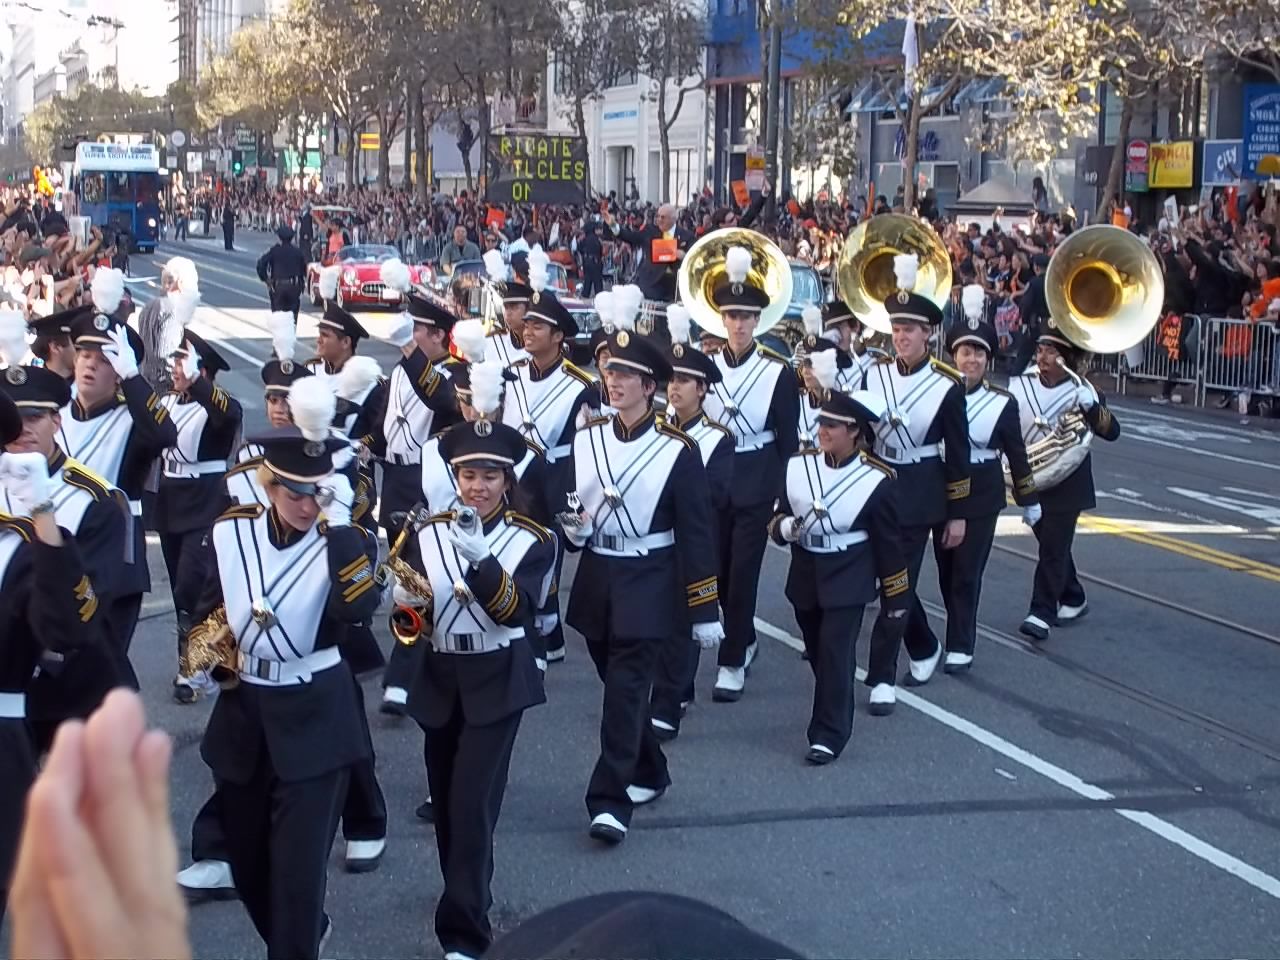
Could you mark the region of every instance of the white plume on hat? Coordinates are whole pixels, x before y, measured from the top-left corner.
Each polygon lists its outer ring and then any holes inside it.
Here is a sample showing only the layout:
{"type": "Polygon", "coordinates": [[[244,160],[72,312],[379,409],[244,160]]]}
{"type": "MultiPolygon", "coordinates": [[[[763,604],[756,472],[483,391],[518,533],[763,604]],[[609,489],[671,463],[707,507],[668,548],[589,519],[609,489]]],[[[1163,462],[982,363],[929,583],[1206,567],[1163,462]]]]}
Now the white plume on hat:
{"type": "Polygon", "coordinates": [[[528,274],[530,287],[535,291],[541,292],[546,287],[549,277],[549,256],[539,247],[535,247],[528,253],[528,274]]]}
{"type": "Polygon", "coordinates": [[[382,372],[377,360],[372,357],[356,355],[348,359],[336,377],[334,386],[338,397],[353,402],[362,395],[378,380],[382,372]]]}
{"type": "Polygon", "coordinates": [[[834,389],[838,374],[838,351],[829,349],[812,353],[808,357],[815,377],[823,388],[827,390],[834,389]]]}
{"type": "Polygon", "coordinates": [[[499,250],[494,249],[486,252],[482,258],[488,277],[495,282],[504,282],[507,278],[507,266],[499,250]]]}
{"type": "Polygon", "coordinates": [[[168,314],[162,316],[162,322],[156,337],[156,342],[153,348],[158,356],[162,358],[168,358],[181,348],[185,337],[185,323],[171,304],[171,309],[168,314]]]}
{"type": "Polygon", "coordinates": [[[171,314],[184,329],[190,323],[201,300],[199,289],[180,289],[169,293],[167,297],[171,314]]]}
{"type": "Polygon", "coordinates": [[[295,352],[297,336],[295,323],[291,311],[274,311],[269,315],[267,324],[276,357],[279,361],[292,360],[295,352]]]}
{"type": "Polygon", "coordinates": [[[481,416],[489,418],[496,412],[501,401],[504,384],[504,373],[502,364],[493,361],[474,363],[470,368],[471,398],[471,405],[481,416]]]}
{"type": "Polygon", "coordinates": [[[412,281],[409,269],[399,258],[392,258],[381,263],[379,274],[381,282],[387,287],[396,291],[403,295],[408,293],[412,288],[412,281]]]}
{"type": "Polygon", "coordinates": [[[613,288],[613,311],[615,327],[619,330],[634,330],[639,313],[644,301],[644,296],[642,291],[638,286],[629,284],[613,288]]]}
{"type": "Polygon", "coordinates": [[[802,319],[806,333],[813,335],[819,335],[822,331],[822,313],[820,308],[813,304],[806,304],[802,311],[802,319]]]}
{"type": "Polygon", "coordinates": [[[678,343],[686,344],[690,342],[691,324],[691,314],[687,307],[680,303],[672,303],[667,308],[667,317],[669,333],[673,344],[678,343]]]}
{"type": "Polygon", "coordinates": [[[113,314],[123,298],[125,289],[124,276],[121,270],[110,268],[98,268],[95,273],[91,285],[91,300],[98,311],[104,314],[113,314]]]}
{"type": "Polygon", "coordinates": [[[7,366],[19,366],[27,353],[27,342],[26,338],[27,324],[23,313],[7,306],[0,306],[0,357],[7,366]]]}
{"type": "Polygon", "coordinates": [[[606,290],[598,293],[594,296],[593,305],[596,313],[606,333],[612,332],[615,326],[615,319],[616,313],[614,292],[606,290]]]}
{"type": "Polygon", "coordinates": [[[184,293],[198,293],[198,271],[192,259],[180,256],[171,258],[164,266],[164,270],[176,283],[179,290],[184,293]]]}
{"type": "Polygon", "coordinates": [[[730,282],[737,283],[745,282],[751,267],[752,261],[751,253],[746,247],[734,246],[727,251],[725,261],[726,270],[730,282]]]}
{"type": "Polygon", "coordinates": [[[337,265],[331,265],[321,269],[319,274],[318,287],[320,295],[326,301],[334,299],[337,295],[338,283],[341,272],[341,267],[337,265]]]}
{"type": "Polygon", "coordinates": [[[485,355],[486,339],[483,320],[475,319],[467,319],[456,322],[452,329],[452,335],[453,341],[459,352],[466,361],[473,364],[483,361],[485,355]]]}
{"type": "Polygon", "coordinates": [[[308,441],[322,441],[330,435],[330,427],[336,413],[336,398],[325,377],[307,376],[296,381],[289,387],[288,400],[294,423],[308,441]]]}
{"type": "Polygon", "coordinates": [[[919,259],[917,254],[896,254],[894,258],[894,271],[898,289],[905,291],[913,291],[915,286],[919,267],[919,259]]]}
{"type": "Polygon", "coordinates": [[[970,284],[965,286],[962,292],[962,304],[965,316],[970,320],[982,320],[985,314],[986,296],[985,291],[981,285],[975,284],[970,284]]]}

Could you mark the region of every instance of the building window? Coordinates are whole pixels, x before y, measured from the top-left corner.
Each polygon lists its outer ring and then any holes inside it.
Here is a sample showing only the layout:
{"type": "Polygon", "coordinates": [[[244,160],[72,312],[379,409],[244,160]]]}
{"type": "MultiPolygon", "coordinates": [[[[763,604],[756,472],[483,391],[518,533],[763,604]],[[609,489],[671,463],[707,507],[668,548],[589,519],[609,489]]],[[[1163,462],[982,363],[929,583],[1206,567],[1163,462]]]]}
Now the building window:
{"type": "Polygon", "coordinates": [[[670,189],[668,197],[662,199],[680,206],[687,204],[695,194],[697,189],[696,151],[690,148],[669,151],[668,155],[670,174],[670,189]]]}
{"type": "Polygon", "coordinates": [[[638,81],[638,77],[637,72],[633,69],[627,70],[619,70],[611,79],[608,87],[613,88],[635,85],[638,81]]]}

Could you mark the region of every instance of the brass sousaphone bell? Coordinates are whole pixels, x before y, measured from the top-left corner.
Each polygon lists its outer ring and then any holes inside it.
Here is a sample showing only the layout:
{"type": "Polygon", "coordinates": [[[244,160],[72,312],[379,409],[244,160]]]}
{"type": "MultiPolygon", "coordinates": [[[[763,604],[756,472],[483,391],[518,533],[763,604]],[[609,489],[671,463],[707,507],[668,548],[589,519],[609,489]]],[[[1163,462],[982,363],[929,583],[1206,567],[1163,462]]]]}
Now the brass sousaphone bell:
{"type": "Polygon", "coordinates": [[[930,224],[914,217],[898,214],[880,214],[860,224],[845,239],[836,268],[837,293],[864,325],[878,333],[889,334],[892,328],[883,301],[898,290],[894,269],[894,257],[899,254],[917,254],[919,265],[914,293],[924,296],[941,308],[950,296],[952,277],[950,256],[930,224]]]}
{"type": "Polygon", "coordinates": [[[751,252],[752,264],[747,280],[761,288],[768,294],[770,303],[762,312],[755,332],[757,336],[777,325],[784,317],[791,301],[793,284],[790,265],[781,249],[761,233],[745,228],[724,228],[706,234],[693,245],[682,260],[678,275],[678,287],[681,299],[699,329],[722,339],[728,339],[713,293],[726,277],[725,261],[728,250],[735,245],[751,252]]]}

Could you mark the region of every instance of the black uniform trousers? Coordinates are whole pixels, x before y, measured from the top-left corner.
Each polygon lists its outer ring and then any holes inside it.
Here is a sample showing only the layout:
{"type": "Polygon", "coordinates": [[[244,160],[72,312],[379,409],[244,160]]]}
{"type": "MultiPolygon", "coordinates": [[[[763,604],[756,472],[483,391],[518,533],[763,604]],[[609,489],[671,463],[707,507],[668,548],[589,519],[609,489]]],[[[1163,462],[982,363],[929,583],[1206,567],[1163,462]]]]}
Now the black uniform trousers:
{"type": "Polygon", "coordinates": [[[1034,578],[1030,614],[1051,625],[1055,623],[1059,605],[1079,606],[1085,603],[1085,592],[1078,578],[1071,552],[1079,512],[1045,512],[1033,530],[1039,545],[1039,556],[1034,578]]]}
{"type": "Polygon", "coordinates": [[[586,798],[589,815],[611,814],[625,826],[630,822],[633,805],[627,794],[627,786],[634,785],[654,789],[665,789],[670,783],[666,759],[650,723],[649,699],[657,661],[668,639],[659,637],[587,637],[587,648],[604,688],[600,739],[601,752],[589,781],[586,798]]]}
{"type": "MultiPolygon", "coordinates": [[[[918,597],[918,581],[925,551],[931,531],[938,538],[942,536],[943,524],[933,529],[928,526],[902,526],[900,541],[903,554],[906,559],[910,583],[911,600],[902,641],[906,647],[910,658],[917,661],[926,660],[938,650],[938,641],[929,625],[927,616],[918,597]]],[[[888,636],[877,630],[872,636],[866,683],[870,687],[881,683],[896,684],[898,655],[900,643],[896,636],[888,636]]]]}
{"type": "Polygon", "coordinates": [[[487,914],[492,902],[490,886],[494,869],[493,838],[508,780],[510,759],[523,712],[515,712],[489,725],[473,725],[466,722],[461,701],[456,700],[448,722],[440,728],[424,727],[424,755],[433,804],[436,844],[445,886],[435,912],[435,932],[445,953],[455,951],[478,957],[487,950],[493,938],[487,914]]]}
{"type": "Polygon", "coordinates": [[[235,886],[260,936],[266,942],[268,960],[316,960],[325,925],[324,905],[327,882],[327,863],[349,779],[349,768],[341,768],[303,781],[287,782],[280,780],[271,764],[269,750],[264,742],[258,750],[258,766],[244,785],[221,780],[216,783],[225,842],[235,886]]]}
{"type": "Polygon", "coordinates": [[[983,576],[993,544],[999,513],[985,516],[967,518],[965,538],[959,546],[945,551],[940,544],[941,528],[935,531],[934,552],[939,574],[939,582],[947,614],[945,651],[972,655],[975,645],[978,611],[983,576]]]}
{"type": "Polygon", "coordinates": [[[0,922],[3,922],[12,872],[15,866],[25,812],[26,797],[38,771],[33,741],[25,720],[18,718],[1,718],[0,723],[0,922]]]}
{"type": "MultiPolygon", "coordinates": [[[[382,468],[382,486],[380,496],[380,523],[388,532],[388,536],[393,543],[398,531],[391,526],[391,514],[409,510],[423,499],[421,487],[421,464],[402,465],[383,463],[382,468]]],[[[410,645],[394,643],[383,676],[383,688],[408,689],[418,669],[423,644],[410,645]]]]}
{"type": "Polygon", "coordinates": [[[207,528],[179,532],[163,532],[159,534],[161,548],[169,579],[174,606],[179,625],[179,656],[184,652],[185,638],[182,634],[183,624],[198,602],[208,573],[211,551],[207,541],[207,528]]]}
{"type": "Polygon", "coordinates": [[[682,705],[695,700],[695,681],[701,653],[700,646],[691,636],[691,628],[687,623],[683,629],[677,629],[669,639],[657,660],[650,703],[650,710],[652,718],[662,721],[678,730],[682,716],[682,705]]]}
{"type": "Polygon", "coordinates": [[[864,612],[864,606],[830,608],[795,608],[794,613],[804,644],[808,662],[815,678],[814,697],[807,735],[809,746],[819,745],[829,748],[838,757],[851,737],[854,717],[854,688],[856,664],[856,646],[864,612]]]}
{"type": "Polygon", "coordinates": [[[729,667],[741,667],[745,664],[747,648],[756,642],[754,623],[760,575],[767,543],[767,526],[773,514],[772,500],[720,510],[718,523],[720,575],[719,580],[719,596],[724,616],[725,638],[720,647],[719,665],[729,667]]]}
{"type": "Polygon", "coordinates": [[[300,295],[298,290],[292,286],[288,289],[273,289],[269,290],[270,307],[272,311],[286,311],[291,313],[296,324],[300,308],[300,295]]]}

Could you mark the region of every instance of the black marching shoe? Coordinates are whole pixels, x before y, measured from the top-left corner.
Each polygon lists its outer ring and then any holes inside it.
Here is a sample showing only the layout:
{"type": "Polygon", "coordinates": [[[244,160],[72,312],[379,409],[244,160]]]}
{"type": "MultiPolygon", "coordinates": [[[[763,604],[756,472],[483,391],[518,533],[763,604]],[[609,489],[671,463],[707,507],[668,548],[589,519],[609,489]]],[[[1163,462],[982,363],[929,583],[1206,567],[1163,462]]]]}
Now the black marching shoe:
{"type": "Polygon", "coordinates": [[[1037,641],[1042,641],[1047,640],[1049,633],[1049,625],[1042,619],[1033,615],[1028,615],[1021,624],[1019,628],[1020,633],[1037,641]]]}
{"type": "Polygon", "coordinates": [[[385,837],[374,840],[347,840],[346,845],[344,866],[346,871],[350,873],[361,873],[370,872],[377,869],[386,847],[385,837]]]}
{"type": "Polygon", "coordinates": [[[966,672],[970,669],[973,661],[973,655],[956,651],[951,651],[946,653],[943,669],[945,674],[956,674],[966,672]]]}
{"type": "Polygon", "coordinates": [[[665,743],[675,740],[679,736],[679,731],[677,727],[665,721],[655,718],[651,718],[650,723],[653,734],[659,741],[665,743]]]}
{"type": "Polygon", "coordinates": [[[815,744],[810,746],[805,756],[806,762],[813,765],[825,765],[830,763],[836,759],[834,752],[825,746],[819,744],[815,744]]]}
{"type": "Polygon", "coordinates": [[[589,837],[611,846],[617,846],[625,839],[628,827],[611,814],[603,813],[593,818],[589,830],[589,837]]]}
{"type": "Polygon", "coordinates": [[[434,819],[433,802],[429,795],[426,800],[415,809],[415,816],[421,820],[433,823],[434,819]]]}

